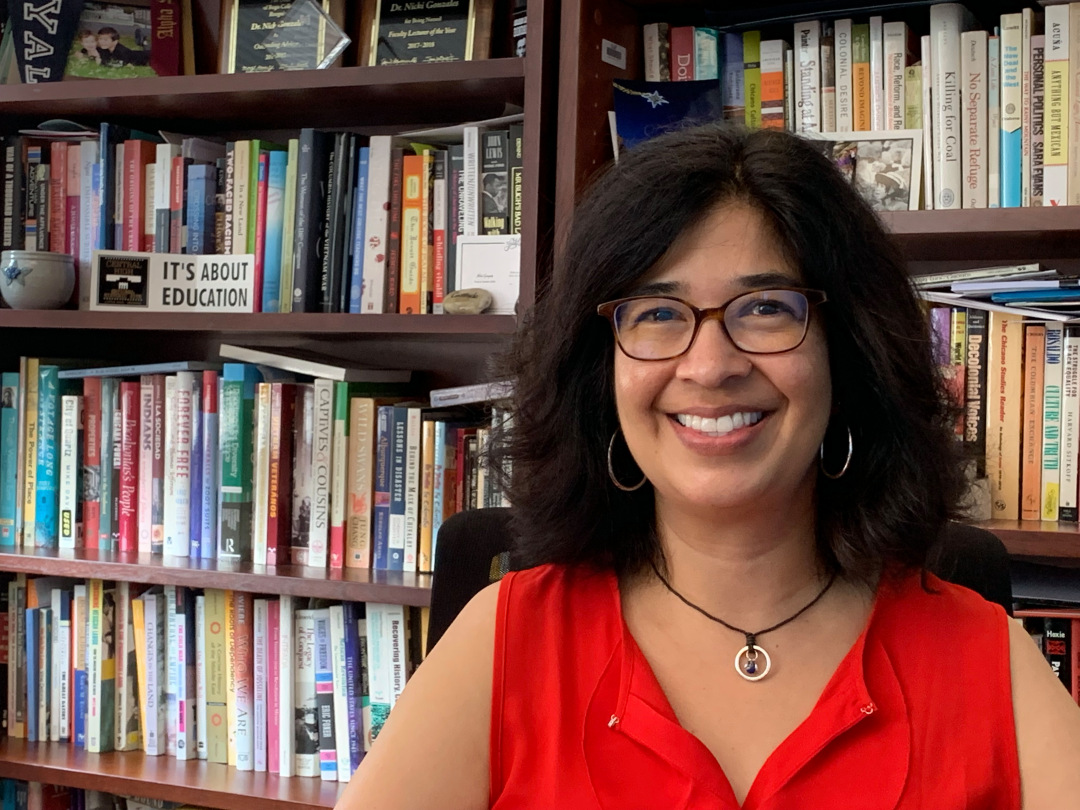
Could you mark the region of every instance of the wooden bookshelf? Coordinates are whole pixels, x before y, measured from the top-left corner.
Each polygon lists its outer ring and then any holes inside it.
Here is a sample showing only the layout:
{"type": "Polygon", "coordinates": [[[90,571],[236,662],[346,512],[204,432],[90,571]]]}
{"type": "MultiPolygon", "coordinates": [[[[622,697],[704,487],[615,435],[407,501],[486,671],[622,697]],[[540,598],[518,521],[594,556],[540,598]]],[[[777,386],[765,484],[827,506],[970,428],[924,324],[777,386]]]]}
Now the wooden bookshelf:
{"type": "Polygon", "coordinates": [[[223,75],[207,75],[9,85],[0,88],[0,115],[13,126],[34,126],[46,118],[67,117],[86,124],[104,120],[146,127],[149,121],[182,131],[217,132],[224,129],[279,129],[297,125],[325,127],[356,126],[360,110],[365,127],[420,125],[489,118],[503,114],[506,104],[524,105],[526,64],[520,57],[477,61],[223,75]]]}
{"type": "Polygon", "coordinates": [[[517,320],[511,315],[406,315],[384,314],[274,313],[122,313],[68,310],[46,311],[2,309],[0,313],[0,329],[155,331],[188,333],[298,335],[324,336],[345,335],[403,335],[471,337],[479,340],[513,334],[517,320]]]}
{"type": "Polygon", "coordinates": [[[234,768],[203,761],[181,761],[169,756],[148,757],[140,751],[89,754],[70,743],[34,743],[8,738],[0,742],[0,772],[4,777],[190,804],[227,810],[242,806],[259,810],[305,810],[317,808],[333,808],[344,786],[314,778],[282,778],[265,773],[241,772],[234,768]]]}
{"type": "Polygon", "coordinates": [[[417,606],[430,605],[431,575],[425,574],[354,568],[328,570],[298,566],[264,566],[220,560],[196,561],[183,558],[90,550],[50,550],[29,552],[8,551],[0,553],[0,570],[35,575],[121,580],[150,584],[168,584],[187,587],[227,589],[278,595],[288,595],[348,601],[366,601],[417,606]]]}
{"type": "Polygon", "coordinates": [[[991,531],[1001,539],[1010,554],[1015,556],[1080,560],[1080,525],[1068,523],[1033,521],[1014,521],[992,520],[973,524],[979,527],[991,531]]]}

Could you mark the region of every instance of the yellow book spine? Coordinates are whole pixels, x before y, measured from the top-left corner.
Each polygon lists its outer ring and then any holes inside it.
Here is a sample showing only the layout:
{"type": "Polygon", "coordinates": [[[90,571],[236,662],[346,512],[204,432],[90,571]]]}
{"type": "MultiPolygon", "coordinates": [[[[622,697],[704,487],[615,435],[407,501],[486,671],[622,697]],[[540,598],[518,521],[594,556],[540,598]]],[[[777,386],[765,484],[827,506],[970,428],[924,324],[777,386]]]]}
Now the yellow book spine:
{"type": "Polygon", "coordinates": [[[418,571],[425,572],[433,571],[433,508],[435,453],[435,422],[429,420],[422,423],[422,466],[420,531],[418,571]]]}
{"type": "Polygon", "coordinates": [[[35,358],[28,358],[26,364],[25,452],[21,461],[24,469],[24,475],[22,547],[27,549],[34,548],[36,502],[36,480],[38,433],[39,367],[39,361],[35,358]]]}
{"type": "Polygon", "coordinates": [[[227,754],[226,764],[235,768],[237,761],[236,733],[237,725],[237,712],[236,679],[232,674],[238,662],[235,653],[236,624],[235,619],[235,601],[232,591],[225,591],[225,616],[226,696],[227,754]]]}
{"type": "Polygon", "coordinates": [[[207,727],[207,758],[210,763],[228,764],[229,746],[227,711],[228,689],[228,668],[226,644],[226,592],[218,589],[206,589],[204,593],[205,631],[207,727]]]}
{"type": "Polygon", "coordinates": [[[744,93],[745,104],[744,109],[745,123],[748,128],[760,128],[762,124],[762,92],[761,53],[760,49],[761,39],[760,31],[747,31],[743,33],[744,93]]]}
{"type": "Polygon", "coordinates": [[[992,311],[990,315],[990,335],[988,365],[987,404],[986,468],[990,483],[992,514],[993,519],[1018,520],[1020,515],[1020,482],[1023,380],[1023,319],[992,311]]]}
{"type": "Polygon", "coordinates": [[[138,681],[138,701],[140,724],[140,729],[146,729],[146,709],[147,697],[146,693],[147,673],[147,651],[145,629],[144,602],[137,598],[131,602],[132,623],[134,638],[137,677],[138,681]]]}

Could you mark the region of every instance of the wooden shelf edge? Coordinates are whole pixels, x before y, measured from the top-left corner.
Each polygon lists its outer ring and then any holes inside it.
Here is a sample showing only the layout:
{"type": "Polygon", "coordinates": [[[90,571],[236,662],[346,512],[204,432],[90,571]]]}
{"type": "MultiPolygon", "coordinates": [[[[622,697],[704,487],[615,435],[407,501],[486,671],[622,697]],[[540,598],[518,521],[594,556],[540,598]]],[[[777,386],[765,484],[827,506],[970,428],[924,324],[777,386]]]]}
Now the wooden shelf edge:
{"type": "Polygon", "coordinates": [[[516,317],[509,315],[439,315],[279,313],[123,313],[77,310],[20,310],[0,309],[0,328],[57,329],[74,329],[238,333],[353,335],[424,335],[479,337],[510,335],[516,328],[516,317]]]}
{"type": "Polygon", "coordinates": [[[344,786],[314,778],[283,778],[265,773],[241,772],[227,766],[203,761],[182,761],[168,756],[150,757],[139,751],[89,754],[69,743],[32,743],[10,737],[0,742],[0,771],[5,777],[184,803],[229,810],[236,807],[238,797],[248,797],[250,810],[305,810],[309,808],[333,808],[344,786]]]}
{"type": "Polygon", "coordinates": [[[973,523],[977,527],[986,529],[997,535],[1002,541],[1011,555],[1019,557],[1035,557],[1053,559],[1080,559],[1080,525],[1076,524],[1046,521],[992,520],[973,523]]]}
{"type": "Polygon", "coordinates": [[[332,571],[298,566],[268,567],[214,560],[194,562],[181,558],[165,558],[142,554],[109,553],[92,550],[52,550],[18,551],[7,548],[0,551],[0,571],[39,576],[57,576],[86,579],[124,580],[144,584],[168,584],[191,587],[239,590],[247,592],[365,602],[376,602],[421,607],[430,605],[431,575],[367,569],[337,569],[332,571]]]}
{"type": "Polygon", "coordinates": [[[495,59],[433,64],[407,64],[390,66],[354,67],[304,71],[276,71],[246,74],[208,74],[127,79],[6,85],[0,88],[0,108],[27,103],[61,103],[105,96],[114,99],[149,97],[189,97],[235,93],[270,93],[301,90],[318,90],[342,87],[430,84],[443,84],[524,78],[524,60],[520,58],[495,59]]]}
{"type": "Polygon", "coordinates": [[[1075,233],[1080,237],[1080,206],[1056,207],[977,209],[968,209],[941,211],[916,211],[880,212],[881,220],[894,235],[903,239],[932,235],[990,235],[1002,237],[1025,233],[1075,233]]]}

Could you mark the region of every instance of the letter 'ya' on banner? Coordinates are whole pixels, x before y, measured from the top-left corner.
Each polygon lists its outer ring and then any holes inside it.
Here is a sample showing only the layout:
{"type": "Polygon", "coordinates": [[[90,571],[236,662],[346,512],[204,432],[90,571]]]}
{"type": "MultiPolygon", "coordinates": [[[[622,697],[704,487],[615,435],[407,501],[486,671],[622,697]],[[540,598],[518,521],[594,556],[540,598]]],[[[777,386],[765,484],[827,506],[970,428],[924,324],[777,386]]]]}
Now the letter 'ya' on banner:
{"type": "Polygon", "coordinates": [[[10,3],[9,23],[12,28],[19,73],[24,83],[38,83],[63,80],[69,51],[84,5],[84,0],[23,0],[10,3]]]}

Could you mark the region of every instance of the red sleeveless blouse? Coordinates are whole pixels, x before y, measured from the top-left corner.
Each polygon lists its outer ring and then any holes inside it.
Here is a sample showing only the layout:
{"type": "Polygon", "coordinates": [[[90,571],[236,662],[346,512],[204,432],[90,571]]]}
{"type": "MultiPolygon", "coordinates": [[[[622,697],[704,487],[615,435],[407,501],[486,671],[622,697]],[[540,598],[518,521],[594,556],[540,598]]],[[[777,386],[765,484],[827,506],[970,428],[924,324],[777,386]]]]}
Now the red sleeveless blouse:
{"type": "MultiPolygon", "coordinates": [[[[1020,779],[1011,697],[1008,620],[1003,610],[971,591],[928,576],[929,593],[914,575],[880,585],[868,625],[836,670],[811,713],[766,760],[744,801],[743,810],[802,810],[806,808],[844,808],[848,810],[1020,810],[1020,779]]],[[[727,778],[707,747],[680,725],[647,662],[624,623],[616,576],[610,571],[548,565],[507,575],[501,582],[496,623],[490,758],[490,806],[499,810],[538,808],[566,810],[702,809],[735,810],[739,807],[727,778]]]]}

